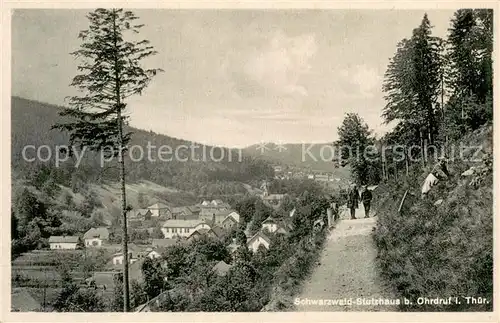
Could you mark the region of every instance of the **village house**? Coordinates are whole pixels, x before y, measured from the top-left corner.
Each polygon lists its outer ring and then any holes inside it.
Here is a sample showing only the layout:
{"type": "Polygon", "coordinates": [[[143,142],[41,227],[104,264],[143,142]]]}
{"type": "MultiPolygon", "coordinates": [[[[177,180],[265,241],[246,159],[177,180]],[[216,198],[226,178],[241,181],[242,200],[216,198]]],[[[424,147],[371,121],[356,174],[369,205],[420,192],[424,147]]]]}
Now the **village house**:
{"type": "MultiPolygon", "coordinates": [[[[136,245],[132,243],[127,245],[128,253],[128,259],[130,264],[134,263],[138,260],[144,257],[144,255],[143,250],[136,245]]],[[[113,255],[112,260],[112,264],[115,265],[119,265],[123,264],[124,256],[124,255],[121,248],[119,251],[114,254],[113,255]]]]}
{"type": "Polygon", "coordinates": [[[210,226],[202,221],[198,220],[185,220],[172,219],[165,221],[161,229],[166,239],[169,239],[177,237],[189,237],[196,229],[194,228],[210,228],[210,226]]]}
{"type": "Polygon", "coordinates": [[[49,241],[50,249],[56,250],[65,249],[76,249],[81,246],[81,241],[79,237],[77,236],[51,236],[50,238],[49,236],[49,241]]]}
{"type": "MultiPolygon", "coordinates": [[[[200,206],[201,210],[200,214],[200,218],[205,218],[210,217],[210,218],[215,214],[221,213],[221,212],[230,210],[230,205],[226,203],[221,200],[217,199],[218,200],[212,200],[211,202],[207,201],[203,201],[200,206]]],[[[222,218],[221,221],[223,220],[222,218]]]]}
{"type": "Polygon", "coordinates": [[[255,235],[248,239],[247,243],[248,249],[255,253],[260,248],[258,247],[262,246],[267,249],[269,249],[270,243],[271,242],[269,238],[263,232],[259,231],[255,235]]]}
{"type": "Polygon", "coordinates": [[[208,233],[210,229],[206,228],[200,228],[202,229],[198,229],[191,233],[191,234],[187,239],[188,242],[192,242],[197,240],[201,238],[202,236],[207,234],[208,233]]]}
{"type": "Polygon", "coordinates": [[[169,206],[163,203],[159,202],[147,207],[148,210],[151,211],[151,216],[154,217],[162,217],[171,218],[171,211],[169,206]]]}
{"type": "Polygon", "coordinates": [[[87,231],[84,235],[84,240],[86,248],[87,247],[100,247],[104,244],[108,242],[109,238],[109,230],[105,227],[99,227],[97,228],[92,228],[87,231]]]}
{"type": "Polygon", "coordinates": [[[149,209],[135,209],[128,212],[129,219],[146,220],[150,220],[153,215],[152,211],[149,209]]]}
{"type": "Polygon", "coordinates": [[[235,220],[233,222],[239,223],[240,220],[240,216],[236,211],[232,210],[222,210],[209,215],[209,214],[200,215],[200,220],[209,221],[214,223],[215,224],[220,225],[229,217],[231,217],[235,220]]]}
{"type": "Polygon", "coordinates": [[[263,221],[262,224],[262,230],[266,230],[270,232],[270,233],[274,233],[278,228],[278,222],[277,220],[272,218],[273,217],[269,217],[263,221]]]}
{"type": "Polygon", "coordinates": [[[201,210],[200,207],[196,206],[183,206],[181,207],[173,207],[171,210],[172,215],[171,219],[183,219],[185,220],[198,219],[201,210]]]}
{"type": "Polygon", "coordinates": [[[229,230],[237,226],[238,225],[238,221],[232,216],[228,216],[222,221],[221,225],[224,229],[229,230]]]}
{"type": "Polygon", "coordinates": [[[225,231],[222,227],[215,225],[211,227],[207,233],[208,236],[216,239],[221,240],[224,236],[225,235],[225,231]]]}
{"type": "Polygon", "coordinates": [[[276,231],[274,232],[277,234],[283,234],[287,235],[289,234],[291,230],[291,226],[287,225],[284,223],[278,223],[278,226],[276,231]]]}

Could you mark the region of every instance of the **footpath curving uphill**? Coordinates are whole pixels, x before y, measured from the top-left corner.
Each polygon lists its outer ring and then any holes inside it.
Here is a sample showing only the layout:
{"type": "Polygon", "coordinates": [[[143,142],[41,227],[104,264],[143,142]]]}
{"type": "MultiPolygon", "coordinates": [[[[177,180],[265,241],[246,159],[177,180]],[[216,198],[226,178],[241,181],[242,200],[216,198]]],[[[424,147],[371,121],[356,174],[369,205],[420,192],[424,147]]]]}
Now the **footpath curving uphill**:
{"type": "Polygon", "coordinates": [[[383,284],[376,267],[376,258],[377,252],[371,234],[376,222],[377,217],[365,218],[362,208],[356,212],[356,220],[345,219],[347,214],[341,214],[341,219],[331,233],[325,245],[321,258],[320,263],[315,269],[309,280],[305,282],[301,293],[294,301],[296,311],[398,311],[395,295],[390,288],[383,284]],[[381,304],[383,300],[385,304],[381,304]]]}

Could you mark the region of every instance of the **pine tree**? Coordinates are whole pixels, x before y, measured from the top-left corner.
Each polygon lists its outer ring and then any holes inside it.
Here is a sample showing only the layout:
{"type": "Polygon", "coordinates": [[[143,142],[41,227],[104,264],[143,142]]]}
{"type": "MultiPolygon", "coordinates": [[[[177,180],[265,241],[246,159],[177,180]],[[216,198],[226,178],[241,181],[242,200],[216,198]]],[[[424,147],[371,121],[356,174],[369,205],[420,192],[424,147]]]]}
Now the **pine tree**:
{"type": "Polygon", "coordinates": [[[438,117],[436,110],[439,96],[441,92],[442,76],[442,40],[431,35],[432,26],[426,14],[419,27],[413,30],[412,38],[402,40],[398,45],[397,52],[391,60],[385,75],[383,90],[386,94],[385,98],[387,102],[383,112],[383,116],[386,122],[397,121],[413,125],[409,128],[423,139],[428,139],[430,143],[434,142],[438,129],[438,117]]]}
{"type": "Polygon", "coordinates": [[[448,81],[448,85],[451,91],[451,97],[447,105],[446,123],[448,133],[453,137],[459,137],[466,131],[474,130],[493,118],[493,75],[492,62],[493,40],[493,12],[489,9],[460,9],[455,13],[451,23],[447,44],[449,49],[446,56],[450,76],[448,81]]]}
{"type": "Polygon", "coordinates": [[[371,172],[372,174],[377,167],[373,167],[372,163],[368,161],[366,157],[376,157],[374,156],[368,156],[367,153],[369,152],[368,147],[374,144],[374,141],[368,126],[358,114],[354,113],[348,113],[344,119],[340,127],[338,127],[338,133],[339,139],[336,143],[340,149],[340,154],[342,159],[350,164],[353,174],[354,180],[360,184],[366,184],[369,180],[371,172]]]}
{"type": "Polygon", "coordinates": [[[134,23],[138,18],[132,12],[121,9],[98,9],[86,15],[90,23],[89,29],[80,32],[79,37],[82,43],[79,49],[71,54],[77,58],[81,59],[82,63],[78,68],[79,74],[74,77],[71,85],[79,89],[83,95],[71,97],[69,101],[70,107],[63,110],[61,115],[70,118],[70,122],[56,125],[52,128],[70,132],[70,144],[90,149],[104,154],[108,157],[117,157],[120,167],[120,180],[121,184],[124,266],[124,312],[129,310],[129,300],[127,236],[127,207],[125,189],[125,169],[124,152],[132,134],[124,132],[124,126],[127,122],[127,118],[124,113],[126,107],[125,100],[132,95],[141,94],[160,69],[143,69],[140,64],[142,60],[156,53],[147,40],[135,41],[126,41],[124,37],[126,33],[138,34],[143,25],[134,23]]]}

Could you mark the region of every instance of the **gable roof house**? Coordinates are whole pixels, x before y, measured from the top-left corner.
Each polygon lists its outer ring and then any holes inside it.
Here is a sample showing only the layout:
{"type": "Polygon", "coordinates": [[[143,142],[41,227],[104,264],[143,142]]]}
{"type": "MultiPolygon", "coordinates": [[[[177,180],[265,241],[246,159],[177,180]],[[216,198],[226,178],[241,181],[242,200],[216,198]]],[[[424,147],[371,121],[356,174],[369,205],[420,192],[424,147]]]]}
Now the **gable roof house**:
{"type": "Polygon", "coordinates": [[[129,218],[129,219],[138,220],[147,220],[151,219],[152,215],[153,215],[151,210],[146,208],[147,209],[136,209],[130,210],[128,214],[129,218]]]}
{"type": "Polygon", "coordinates": [[[191,233],[191,235],[186,239],[190,242],[194,241],[201,238],[203,235],[207,235],[210,230],[209,228],[200,228],[191,233]]]}
{"type": "Polygon", "coordinates": [[[231,217],[235,220],[236,223],[239,223],[240,219],[240,216],[236,211],[228,209],[223,209],[225,210],[219,210],[215,211],[211,214],[206,212],[201,214],[200,215],[200,220],[209,221],[214,222],[214,224],[222,224],[226,218],[231,217]]]}
{"type": "Polygon", "coordinates": [[[269,248],[271,241],[269,237],[262,232],[260,231],[255,234],[255,235],[248,239],[247,243],[248,249],[253,251],[255,254],[261,245],[267,249],[269,249],[269,248]]]}
{"type": "MultiPolygon", "coordinates": [[[[130,264],[132,264],[140,259],[144,258],[145,254],[144,252],[146,248],[142,248],[138,246],[133,243],[129,243],[127,247],[128,251],[128,259],[130,264]]],[[[113,254],[112,260],[112,264],[115,265],[119,265],[123,264],[124,258],[124,256],[121,247],[117,252],[113,254]]]]}
{"type": "Polygon", "coordinates": [[[220,240],[224,237],[225,231],[222,227],[215,225],[210,228],[210,229],[207,233],[207,235],[216,239],[220,240]]]}
{"type": "Polygon", "coordinates": [[[81,246],[81,241],[79,237],[77,236],[50,236],[48,241],[50,246],[50,249],[76,249],[81,246]]]}
{"type": "Polygon", "coordinates": [[[269,217],[265,219],[262,223],[262,230],[266,230],[270,232],[270,233],[274,233],[278,228],[279,221],[278,220],[273,218],[270,215],[269,217]]]}
{"type": "Polygon", "coordinates": [[[100,227],[96,228],[92,228],[87,231],[84,235],[83,238],[84,238],[85,246],[90,247],[99,247],[103,245],[103,243],[107,242],[109,238],[109,232],[108,228],[104,227],[100,227]]]}
{"type": "Polygon", "coordinates": [[[171,218],[174,219],[182,219],[187,220],[194,219],[198,219],[201,209],[197,206],[182,206],[180,207],[173,207],[171,210],[171,218]]]}
{"type": "Polygon", "coordinates": [[[200,216],[205,217],[210,216],[210,217],[214,215],[215,214],[230,210],[230,208],[231,208],[229,204],[220,200],[212,200],[211,202],[207,203],[207,201],[203,201],[200,206],[201,212],[200,211],[200,216]]]}
{"type": "Polygon", "coordinates": [[[147,207],[147,209],[151,211],[152,214],[150,215],[153,217],[159,217],[161,216],[169,218],[171,217],[171,208],[167,205],[164,203],[158,202],[160,203],[156,203],[147,207]]]}
{"type": "Polygon", "coordinates": [[[229,215],[222,221],[221,225],[224,229],[228,230],[238,225],[238,223],[236,219],[233,216],[229,215]]]}

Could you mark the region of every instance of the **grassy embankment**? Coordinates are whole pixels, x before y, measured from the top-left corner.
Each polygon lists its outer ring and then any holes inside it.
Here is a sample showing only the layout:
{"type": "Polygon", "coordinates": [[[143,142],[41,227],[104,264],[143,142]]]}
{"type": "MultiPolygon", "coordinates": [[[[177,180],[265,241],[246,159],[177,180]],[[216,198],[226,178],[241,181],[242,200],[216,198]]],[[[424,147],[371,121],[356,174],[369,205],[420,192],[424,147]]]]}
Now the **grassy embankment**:
{"type": "MultiPolygon", "coordinates": [[[[482,163],[472,162],[464,159],[472,157],[474,150],[465,153],[463,157],[449,162],[451,178],[438,184],[429,194],[428,200],[420,200],[421,186],[429,170],[422,171],[421,167],[417,165],[410,169],[409,176],[399,178],[380,185],[374,198],[379,219],[374,235],[378,250],[378,259],[382,275],[394,286],[401,296],[412,300],[414,305],[400,308],[405,311],[489,311],[493,308],[493,178],[491,170],[482,176],[482,182],[476,187],[469,185],[473,177],[464,177],[460,174],[468,168],[482,163]],[[418,297],[437,298],[459,297],[461,304],[443,305],[419,305],[415,304],[418,297]],[[465,297],[486,297],[490,302],[485,304],[467,304],[465,297]],[[397,211],[406,189],[409,193],[400,213],[397,211]],[[440,199],[444,201],[439,205],[433,205],[440,199]]],[[[461,139],[461,143],[465,146],[482,146],[484,152],[492,153],[492,126],[486,126],[461,139]]]]}

